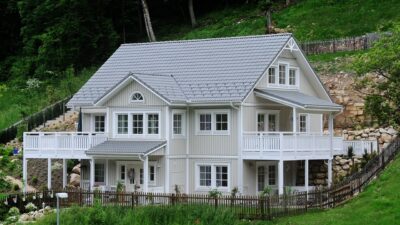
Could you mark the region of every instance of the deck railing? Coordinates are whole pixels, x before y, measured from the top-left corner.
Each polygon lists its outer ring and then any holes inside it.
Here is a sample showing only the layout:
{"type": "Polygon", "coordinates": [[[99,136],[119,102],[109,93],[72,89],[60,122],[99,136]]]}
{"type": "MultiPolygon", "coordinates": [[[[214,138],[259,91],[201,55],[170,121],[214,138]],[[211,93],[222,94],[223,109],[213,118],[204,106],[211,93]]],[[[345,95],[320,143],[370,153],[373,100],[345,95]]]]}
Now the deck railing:
{"type": "Polygon", "coordinates": [[[36,156],[41,156],[62,157],[72,155],[78,156],[80,157],[85,156],[84,152],[92,147],[102,143],[107,140],[107,134],[103,133],[79,132],[24,132],[24,150],[27,157],[36,156]]]}
{"type": "MultiPolygon", "coordinates": [[[[322,157],[331,155],[330,143],[331,139],[330,135],[326,135],[321,133],[304,133],[296,132],[298,133],[288,132],[245,132],[243,136],[243,154],[245,158],[247,157],[278,158],[293,158],[305,156],[322,157]]],[[[333,152],[342,151],[342,143],[343,139],[340,137],[333,137],[332,142],[333,152]]]]}

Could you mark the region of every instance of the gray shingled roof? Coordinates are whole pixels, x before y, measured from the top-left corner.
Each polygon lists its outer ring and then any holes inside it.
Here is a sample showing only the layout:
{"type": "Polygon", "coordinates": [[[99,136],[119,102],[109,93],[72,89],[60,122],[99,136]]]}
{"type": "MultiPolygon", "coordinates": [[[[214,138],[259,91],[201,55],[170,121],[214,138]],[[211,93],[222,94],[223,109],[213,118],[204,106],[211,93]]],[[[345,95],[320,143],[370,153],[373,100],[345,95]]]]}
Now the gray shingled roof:
{"type": "Polygon", "coordinates": [[[166,141],[107,141],[95,146],[85,152],[88,155],[109,155],[109,154],[113,155],[117,154],[126,155],[139,155],[148,153],[166,144],[166,141]]]}
{"type": "Polygon", "coordinates": [[[313,109],[334,109],[341,110],[342,106],[331,102],[331,101],[324,100],[313,96],[307,95],[298,91],[287,91],[275,90],[259,89],[255,89],[255,93],[258,93],[273,97],[293,104],[298,105],[304,108],[313,109]]]}
{"type": "Polygon", "coordinates": [[[133,74],[166,99],[172,102],[178,101],[197,102],[224,101],[242,101],[266,69],[291,37],[291,34],[279,34],[275,35],[267,35],[209,39],[182,41],[176,41],[130,44],[123,44],[116,51],[75,95],[69,102],[69,106],[91,105],[96,102],[129,74],[133,74]]]}

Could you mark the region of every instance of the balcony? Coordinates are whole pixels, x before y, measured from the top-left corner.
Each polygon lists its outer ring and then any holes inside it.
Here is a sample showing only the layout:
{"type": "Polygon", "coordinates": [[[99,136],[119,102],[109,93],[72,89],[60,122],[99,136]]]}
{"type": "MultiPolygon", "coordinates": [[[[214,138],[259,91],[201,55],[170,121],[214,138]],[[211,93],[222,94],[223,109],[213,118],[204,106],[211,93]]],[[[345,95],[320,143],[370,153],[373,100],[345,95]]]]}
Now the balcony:
{"type": "Polygon", "coordinates": [[[84,159],[88,158],[85,151],[107,140],[107,135],[103,133],[77,132],[24,132],[24,153],[26,158],[57,158],[84,159]]]}

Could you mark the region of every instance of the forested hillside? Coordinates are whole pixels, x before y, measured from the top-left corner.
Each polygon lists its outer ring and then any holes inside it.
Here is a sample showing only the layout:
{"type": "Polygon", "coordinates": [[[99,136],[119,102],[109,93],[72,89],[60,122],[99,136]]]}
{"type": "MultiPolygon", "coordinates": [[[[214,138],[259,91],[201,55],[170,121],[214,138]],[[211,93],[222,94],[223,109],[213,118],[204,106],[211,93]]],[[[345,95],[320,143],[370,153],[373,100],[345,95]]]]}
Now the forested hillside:
{"type": "Polygon", "coordinates": [[[327,0],[175,0],[95,0],[33,0],[0,0],[0,33],[2,40],[0,44],[0,115],[0,129],[6,127],[22,118],[44,107],[77,91],[96,69],[122,43],[154,40],[167,40],[203,38],[259,34],[279,31],[293,32],[299,41],[357,35],[382,29],[389,29],[400,17],[396,10],[400,7],[400,1],[391,0],[380,2],[369,0],[362,1],[356,0],[339,1],[327,0]],[[268,30],[266,20],[266,12],[270,12],[272,19],[268,30]]]}

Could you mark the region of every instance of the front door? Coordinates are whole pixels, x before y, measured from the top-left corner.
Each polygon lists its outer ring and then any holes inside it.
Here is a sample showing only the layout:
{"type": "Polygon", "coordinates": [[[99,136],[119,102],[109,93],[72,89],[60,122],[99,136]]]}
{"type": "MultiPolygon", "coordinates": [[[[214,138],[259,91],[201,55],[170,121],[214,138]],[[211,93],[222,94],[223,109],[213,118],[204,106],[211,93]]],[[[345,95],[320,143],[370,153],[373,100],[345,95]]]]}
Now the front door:
{"type": "Polygon", "coordinates": [[[259,112],[257,115],[257,131],[260,132],[275,132],[279,131],[279,112],[271,111],[267,111],[265,112],[259,112]]]}
{"type": "Polygon", "coordinates": [[[126,175],[125,181],[126,191],[131,192],[135,191],[140,191],[142,190],[143,176],[143,170],[141,165],[129,164],[126,167],[126,171],[127,177],[126,175]]]}

